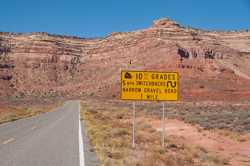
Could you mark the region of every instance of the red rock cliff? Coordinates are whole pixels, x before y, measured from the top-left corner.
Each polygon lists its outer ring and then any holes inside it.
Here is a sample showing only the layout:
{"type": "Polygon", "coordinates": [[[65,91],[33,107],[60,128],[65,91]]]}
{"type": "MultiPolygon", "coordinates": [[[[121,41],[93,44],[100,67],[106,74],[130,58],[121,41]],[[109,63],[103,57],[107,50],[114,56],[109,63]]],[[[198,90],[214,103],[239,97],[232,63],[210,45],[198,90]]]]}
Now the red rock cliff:
{"type": "Polygon", "coordinates": [[[167,19],[161,19],[154,22],[151,28],[132,32],[120,33],[113,33],[105,38],[95,39],[86,39],[55,35],[50,35],[46,33],[17,34],[7,33],[0,33],[0,97],[6,99],[34,98],[59,96],[66,97],[76,97],[88,95],[98,95],[104,97],[117,97],[119,93],[119,78],[120,70],[127,69],[153,70],[168,71],[176,71],[180,72],[181,78],[181,100],[250,100],[250,57],[250,32],[246,31],[234,32],[222,32],[206,31],[183,27],[171,20],[167,19]]]}

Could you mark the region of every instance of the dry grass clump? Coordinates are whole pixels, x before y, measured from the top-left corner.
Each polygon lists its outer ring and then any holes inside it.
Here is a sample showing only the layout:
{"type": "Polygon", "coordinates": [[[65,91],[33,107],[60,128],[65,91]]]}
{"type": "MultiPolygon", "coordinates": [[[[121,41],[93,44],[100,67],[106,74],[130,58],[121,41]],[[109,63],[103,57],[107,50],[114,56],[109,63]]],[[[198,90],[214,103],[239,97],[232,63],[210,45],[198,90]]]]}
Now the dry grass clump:
{"type": "Polygon", "coordinates": [[[196,148],[192,149],[186,146],[177,139],[183,139],[179,137],[168,137],[166,140],[166,145],[164,149],[161,145],[160,138],[161,136],[159,132],[154,129],[151,125],[142,120],[144,116],[142,112],[137,114],[138,117],[136,125],[136,148],[132,150],[132,111],[122,105],[111,103],[108,104],[89,101],[84,101],[82,104],[82,118],[86,126],[87,134],[101,164],[107,166],[111,165],[112,166],[163,166],[206,166],[215,165],[217,166],[226,164],[224,160],[223,162],[216,156],[212,155],[207,151],[196,148]]]}
{"type": "Polygon", "coordinates": [[[22,106],[24,105],[12,106],[2,106],[0,109],[0,124],[12,121],[16,121],[16,120],[33,116],[53,110],[56,107],[62,103],[57,103],[40,105],[34,105],[26,106],[28,105],[22,106]]]}
{"type": "MultiPolygon", "coordinates": [[[[128,156],[130,148],[130,136],[131,132],[128,127],[130,123],[125,121],[121,122],[126,115],[126,111],[119,111],[119,113],[114,112],[110,115],[111,112],[101,108],[97,108],[94,110],[90,108],[90,110],[84,110],[82,116],[86,124],[88,134],[90,138],[92,144],[100,160],[105,165],[123,165],[123,160],[124,156],[128,156]],[[117,118],[117,122],[113,120],[117,118]]],[[[82,108],[87,108],[83,104],[82,108]]]]}
{"type": "Polygon", "coordinates": [[[200,146],[196,146],[195,148],[189,149],[193,152],[192,153],[196,155],[196,157],[200,158],[202,163],[205,165],[213,166],[222,165],[229,165],[229,159],[227,158],[223,158],[216,155],[217,154],[209,153],[204,147],[200,146]]]}

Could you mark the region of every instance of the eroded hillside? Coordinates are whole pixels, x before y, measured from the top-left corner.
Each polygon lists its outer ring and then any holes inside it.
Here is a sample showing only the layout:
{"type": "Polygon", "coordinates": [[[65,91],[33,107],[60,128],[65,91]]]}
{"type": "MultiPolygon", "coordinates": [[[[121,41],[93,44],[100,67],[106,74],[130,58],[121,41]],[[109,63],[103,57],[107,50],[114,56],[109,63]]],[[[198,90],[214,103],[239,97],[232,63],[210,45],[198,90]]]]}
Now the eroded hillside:
{"type": "Polygon", "coordinates": [[[17,34],[9,33],[0,33],[0,97],[6,99],[13,99],[51,97],[76,97],[90,95],[112,98],[119,97],[119,79],[121,70],[130,69],[170,71],[179,71],[181,78],[181,100],[224,100],[229,101],[250,100],[250,57],[250,32],[246,31],[232,32],[224,32],[206,31],[183,27],[175,22],[168,19],[162,19],[154,22],[152,26],[147,29],[123,33],[113,33],[105,38],[93,39],[86,39],[55,35],[50,35],[46,33],[17,34]]]}

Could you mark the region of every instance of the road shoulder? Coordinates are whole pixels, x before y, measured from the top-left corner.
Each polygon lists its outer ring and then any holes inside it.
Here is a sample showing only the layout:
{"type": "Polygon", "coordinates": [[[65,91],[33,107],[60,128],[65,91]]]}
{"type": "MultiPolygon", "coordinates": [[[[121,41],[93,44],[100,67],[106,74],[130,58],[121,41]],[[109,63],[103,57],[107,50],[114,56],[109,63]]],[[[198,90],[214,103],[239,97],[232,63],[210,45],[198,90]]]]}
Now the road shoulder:
{"type": "Polygon", "coordinates": [[[82,130],[83,141],[84,151],[85,165],[88,166],[99,166],[100,164],[98,160],[97,161],[96,152],[95,154],[94,150],[92,150],[89,139],[88,138],[85,129],[84,131],[85,127],[83,120],[82,122],[81,120],[82,130]]]}

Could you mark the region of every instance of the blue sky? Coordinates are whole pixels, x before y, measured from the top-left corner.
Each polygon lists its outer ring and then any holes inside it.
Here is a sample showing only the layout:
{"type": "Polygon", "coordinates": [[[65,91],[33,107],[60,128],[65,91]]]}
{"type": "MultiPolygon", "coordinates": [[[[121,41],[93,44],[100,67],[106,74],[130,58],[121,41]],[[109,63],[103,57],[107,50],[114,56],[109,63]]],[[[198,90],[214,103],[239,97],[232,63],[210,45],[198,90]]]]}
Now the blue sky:
{"type": "Polygon", "coordinates": [[[78,36],[83,37],[102,37],[107,35],[112,32],[119,32],[135,30],[149,27],[151,25],[153,20],[165,17],[168,17],[185,26],[188,26],[210,30],[231,30],[250,29],[250,0],[2,0],[0,9],[0,31],[15,32],[47,32],[55,34],[61,34],[78,36]]]}

